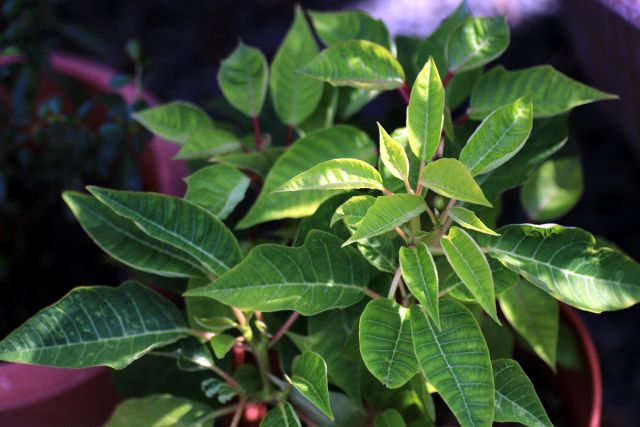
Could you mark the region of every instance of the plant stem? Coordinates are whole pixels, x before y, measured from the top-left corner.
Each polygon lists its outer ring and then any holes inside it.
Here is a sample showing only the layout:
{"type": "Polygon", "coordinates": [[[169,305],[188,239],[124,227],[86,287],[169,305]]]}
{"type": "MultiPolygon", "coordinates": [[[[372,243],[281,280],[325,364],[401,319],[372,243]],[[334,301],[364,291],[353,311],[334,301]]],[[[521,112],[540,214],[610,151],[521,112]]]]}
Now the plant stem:
{"type": "Polygon", "coordinates": [[[292,125],[287,126],[285,141],[285,146],[289,146],[292,142],[294,129],[292,125]]]}
{"type": "Polygon", "coordinates": [[[409,225],[411,232],[414,237],[418,235],[421,231],[421,226],[420,215],[416,217],[412,218],[409,223],[409,225]]]}
{"type": "Polygon", "coordinates": [[[439,224],[437,218],[436,218],[434,213],[427,203],[426,207],[426,211],[428,215],[434,226],[436,226],[439,224]]]}
{"type": "Polygon", "coordinates": [[[256,149],[257,151],[261,151],[262,147],[262,143],[261,136],[259,121],[257,117],[253,115],[252,120],[252,122],[255,139],[256,149]]]}
{"type": "Polygon", "coordinates": [[[443,86],[444,86],[445,88],[453,77],[454,75],[455,74],[450,71],[449,70],[445,76],[445,77],[442,81],[443,86]]]}
{"type": "Polygon", "coordinates": [[[279,341],[295,322],[299,316],[298,312],[294,311],[272,338],[269,344],[269,347],[272,347],[279,341]]]}
{"type": "Polygon", "coordinates": [[[300,411],[296,411],[297,414],[300,419],[301,420],[309,427],[317,427],[319,426],[315,423],[305,414],[300,411]]]}
{"type": "Polygon", "coordinates": [[[455,119],[454,122],[455,125],[459,126],[465,123],[469,120],[469,116],[466,114],[463,115],[455,119]]]}
{"type": "Polygon", "coordinates": [[[405,179],[404,181],[404,185],[407,191],[407,193],[412,194],[414,194],[414,192],[411,187],[410,183],[408,179],[405,179]]]}
{"type": "Polygon", "coordinates": [[[236,427],[239,425],[246,402],[246,397],[242,397],[237,407],[232,420],[230,424],[230,427],[236,427]]]}
{"type": "Polygon", "coordinates": [[[384,193],[382,194],[389,195],[393,195],[394,193],[386,188],[383,187],[381,191],[384,193]]]}
{"type": "Polygon", "coordinates": [[[368,288],[363,288],[363,292],[368,296],[373,299],[383,299],[383,296],[368,288]]]}
{"type": "Polygon", "coordinates": [[[393,298],[396,292],[398,286],[401,279],[401,271],[400,267],[398,267],[393,277],[389,291],[388,296],[389,299],[393,298]]]}
{"type": "Polygon", "coordinates": [[[270,371],[270,362],[268,354],[268,342],[262,336],[257,345],[253,349],[254,354],[260,373],[263,386],[263,398],[267,398],[271,391],[271,383],[269,379],[270,371]]]}
{"type": "Polygon", "coordinates": [[[418,182],[415,193],[420,196],[422,192],[423,187],[421,183],[422,175],[422,173],[425,167],[425,162],[426,161],[422,160],[420,162],[418,178],[418,182]]]}
{"type": "Polygon", "coordinates": [[[243,328],[245,327],[247,322],[245,317],[241,310],[238,309],[234,307],[231,307],[233,313],[237,319],[240,326],[243,328]]]}
{"type": "Polygon", "coordinates": [[[239,405],[235,404],[230,406],[224,407],[214,411],[198,419],[199,425],[207,425],[206,422],[210,420],[212,421],[219,417],[233,413],[236,411],[239,405]]]}
{"type": "Polygon", "coordinates": [[[400,227],[396,227],[395,230],[398,235],[403,238],[403,239],[407,244],[410,240],[410,239],[407,235],[400,227]]]}
{"type": "Polygon", "coordinates": [[[211,365],[210,368],[211,370],[223,379],[233,388],[237,391],[241,389],[242,388],[238,382],[226,372],[220,368],[214,365],[211,365]]]}
{"type": "Polygon", "coordinates": [[[410,98],[411,89],[408,85],[406,81],[403,84],[398,90],[406,104],[409,104],[410,98]]]}

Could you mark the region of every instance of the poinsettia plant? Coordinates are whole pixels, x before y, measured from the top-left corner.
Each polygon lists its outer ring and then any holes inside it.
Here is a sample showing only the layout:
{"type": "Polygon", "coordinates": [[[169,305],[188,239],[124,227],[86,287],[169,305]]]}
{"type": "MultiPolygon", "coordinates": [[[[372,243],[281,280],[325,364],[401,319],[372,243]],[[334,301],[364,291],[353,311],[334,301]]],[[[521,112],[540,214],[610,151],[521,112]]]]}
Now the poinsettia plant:
{"type": "Polygon", "coordinates": [[[523,185],[522,202],[532,220],[553,220],[573,207],[582,192],[579,160],[560,151],[567,141],[567,113],[576,106],[615,97],[590,88],[547,66],[511,71],[499,66],[483,69],[507,48],[510,32],[503,17],[471,17],[464,3],[425,40],[392,40],[383,23],[357,11],[308,14],[324,50],[320,50],[303,11],[297,8],[292,26],[270,65],[261,52],[242,43],[220,66],[219,85],[241,128],[214,121],[194,104],[175,102],[138,112],[135,118],[152,132],[181,145],[177,158],[188,159],[197,170],[188,178],[185,197],[87,187],[90,194],[67,192],[63,197],[90,237],[112,257],[133,268],[158,276],[189,279],[182,306],[140,283],[126,282],[117,287],[80,287],[34,317],[0,343],[1,360],[76,368],[100,365],[121,369],[146,354],[177,358],[184,371],[199,369],[210,374],[201,384],[201,400],[164,394],[123,401],[107,425],[211,425],[216,418],[237,427],[248,407],[269,407],[260,425],[429,426],[447,417],[435,413],[433,395],[438,394],[461,426],[488,426],[495,422],[515,422],[530,426],[552,426],[530,379],[512,357],[514,333],[553,370],[558,362],[559,302],[595,313],[629,307],[640,300],[640,265],[609,244],[580,229],[551,224],[513,224],[496,228],[503,192],[523,185]],[[344,123],[380,93],[397,89],[407,102],[406,123],[374,123],[365,130],[378,133],[378,144],[364,131],[344,123]]]}

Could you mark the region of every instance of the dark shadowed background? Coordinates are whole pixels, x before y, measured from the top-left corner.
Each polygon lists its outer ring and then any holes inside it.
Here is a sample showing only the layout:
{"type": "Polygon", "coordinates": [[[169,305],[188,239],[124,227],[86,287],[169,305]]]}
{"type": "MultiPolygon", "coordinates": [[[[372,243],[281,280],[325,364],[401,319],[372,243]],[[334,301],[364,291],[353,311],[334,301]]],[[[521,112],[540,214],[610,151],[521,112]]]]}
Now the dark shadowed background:
{"type": "MultiPolygon", "coordinates": [[[[584,168],[585,194],[576,208],[557,222],[562,224],[579,226],[616,243],[633,258],[640,259],[640,230],[638,210],[640,206],[640,107],[640,90],[633,83],[639,74],[640,54],[637,23],[605,8],[595,0],[577,0],[561,3],[539,0],[535,17],[508,10],[513,33],[511,47],[499,61],[510,69],[548,63],[572,77],[621,96],[621,101],[600,103],[579,108],[571,114],[571,139],[580,146],[584,168]]],[[[203,104],[220,93],[215,78],[220,61],[232,51],[239,39],[263,50],[270,59],[292,21],[294,2],[289,0],[197,0],[177,1],[155,0],[116,0],[102,1],[68,0],[59,4],[64,17],[79,23],[96,33],[103,42],[95,58],[115,68],[130,71],[123,47],[128,39],[137,38],[151,63],[147,87],[162,100],[183,99],[203,104]]],[[[603,426],[637,426],[640,414],[640,308],[636,307],[625,311],[600,315],[583,314],[600,353],[605,388],[603,426]]],[[[300,2],[304,8],[324,10],[370,6],[375,11],[385,10],[384,3],[392,4],[394,23],[388,23],[394,33],[427,34],[445,13],[431,14],[433,10],[453,8],[455,1],[423,0],[422,10],[425,16],[416,16],[416,0],[363,1],[317,0],[300,2]]],[[[373,118],[393,105],[401,106],[402,99],[394,92],[379,98],[364,114],[373,118]]],[[[523,222],[527,220],[519,206],[517,193],[509,193],[502,221],[523,222]]],[[[498,5],[509,1],[493,1],[498,5]]]]}

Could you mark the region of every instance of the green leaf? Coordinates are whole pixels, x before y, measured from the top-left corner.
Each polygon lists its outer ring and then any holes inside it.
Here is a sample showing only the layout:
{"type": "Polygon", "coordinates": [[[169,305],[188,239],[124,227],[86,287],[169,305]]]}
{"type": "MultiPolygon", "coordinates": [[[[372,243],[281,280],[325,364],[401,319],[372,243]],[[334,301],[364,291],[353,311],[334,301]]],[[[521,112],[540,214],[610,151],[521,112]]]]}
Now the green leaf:
{"type": "Polygon", "coordinates": [[[214,165],[200,169],[185,179],[187,186],[187,190],[184,198],[188,201],[196,204],[210,212],[217,217],[222,220],[226,219],[236,206],[244,199],[246,191],[250,183],[250,179],[233,167],[225,165],[214,165]]]}
{"type": "Polygon", "coordinates": [[[496,110],[484,119],[471,136],[459,156],[460,161],[465,164],[473,175],[483,174],[499,167],[512,158],[521,150],[530,134],[533,123],[531,96],[526,96],[496,110]]]}
{"type": "Polygon", "coordinates": [[[234,51],[226,58],[222,62],[217,76],[220,89],[227,100],[232,106],[249,117],[256,117],[260,114],[266,94],[269,75],[267,60],[260,50],[246,45],[240,42],[234,51]]]}
{"type": "Polygon", "coordinates": [[[381,45],[365,40],[350,40],[336,43],[321,52],[299,71],[304,75],[327,82],[334,86],[347,86],[371,90],[386,90],[397,89],[403,85],[405,76],[402,67],[390,51],[381,45]]]}
{"type": "Polygon", "coordinates": [[[229,132],[221,129],[213,128],[204,128],[194,132],[186,138],[184,140],[179,152],[175,156],[176,159],[203,159],[222,154],[238,150],[241,146],[241,142],[236,136],[229,132]]]}
{"type": "Polygon", "coordinates": [[[505,17],[469,17],[453,30],[447,42],[446,53],[449,72],[454,74],[480,67],[500,56],[507,49],[510,39],[509,29],[505,17]]]}
{"type": "Polygon", "coordinates": [[[519,284],[506,291],[499,296],[500,306],[504,315],[513,328],[517,331],[540,357],[555,371],[559,323],[559,310],[557,302],[554,298],[542,290],[527,282],[521,280],[519,284]]]}
{"type": "Polygon", "coordinates": [[[272,244],[266,244],[255,247],[241,263],[210,285],[187,292],[186,296],[201,296],[215,299],[243,310],[252,311],[263,311],[294,310],[306,316],[313,315],[332,308],[343,308],[355,304],[363,298],[365,286],[368,282],[368,265],[353,248],[340,248],[341,240],[325,232],[311,231],[302,247],[289,247],[272,244]]]}
{"type": "Polygon", "coordinates": [[[365,195],[358,195],[350,198],[336,209],[334,214],[331,219],[330,225],[332,226],[338,221],[343,220],[346,226],[354,229],[358,227],[369,209],[376,202],[376,197],[365,195]]]}
{"type": "Polygon", "coordinates": [[[409,161],[406,153],[402,145],[393,139],[378,122],[379,134],[379,138],[380,156],[381,160],[391,174],[401,180],[407,180],[409,176],[409,161]]]}
{"type": "Polygon", "coordinates": [[[134,222],[118,215],[106,206],[94,198],[80,193],[67,191],[63,194],[63,198],[87,233],[97,245],[113,258],[135,269],[167,277],[193,277],[206,276],[207,270],[193,257],[169,245],[156,240],[149,236],[137,227],[134,222]]]}
{"type": "Polygon", "coordinates": [[[319,103],[322,95],[323,84],[315,79],[302,75],[297,71],[300,66],[307,63],[317,55],[318,49],[301,7],[297,6],[295,10],[295,16],[294,21],[282,44],[274,57],[271,68],[270,87],[274,109],[282,122],[289,126],[297,126],[310,116],[319,103]]]}
{"type": "Polygon", "coordinates": [[[474,87],[483,74],[483,68],[476,68],[476,69],[454,75],[450,80],[445,90],[445,101],[449,109],[454,110],[461,106],[466,101],[474,87]]]}
{"type": "Polygon", "coordinates": [[[270,410],[262,420],[260,423],[260,427],[301,427],[300,421],[297,416],[292,406],[286,402],[282,402],[270,410]]]}
{"type": "Polygon", "coordinates": [[[228,352],[234,345],[236,341],[235,337],[230,335],[222,334],[216,334],[210,341],[211,347],[213,348],[216,358],[221,359],[225,357],[228,352]]]}
{"type": "Polygon", "coordinates": [[[352,237],[342,245],[345,246],[358,241],[380,235],[392,230],[408,221],[426,211],[426,203],[420,196],[405,194],[393,194],[395,195],[377,197],[374,203],[369,209],[352,237]]]}
{"type": "Polygon", "coordinates": [[[487,343],[490,353],[491,359],[494,360],[502,358],[509,358],[513,356],[515,340],[510,328],[508,325],[499,325],[487,317],[484,317],[480,323],[481,329],[487,343]]]}
{"type": "MultiPolygon", "coordinates": [[[[495,295],[499,295],[517,284],[521,280],[520,276],[506,267],[499,261],[493,258],[488,258],[494,283],[494,291],[495,295]]],[[[449,274],[441,287],[442,291],[447,293],[459,301],[467,303],[472,303],[476,302],[475,298],[456,274],[449,274]]]]}
{"type": "Polygon", "coordinates": [[[476,177],[477,181],[481,186],[488,199],[494,201],[505,191],[523,184],[539,165],[565,145],[568,138],[568,114],[546,119],[535,120],[531,134],[523,149],[501,167],[481,176],[476,177]]]}
{"type": "Polygon", "coordinates": [[[440,328],[438,293],[438,273],[432,256],[426,244],[422,243],[417,243],[415,250],[404,246],[400,250],[400,262],[403,278],[410,291],[424,308],[434,322],[436,327],[440,328]]]}
{"type": "Polygon", "coordinates": [[[312,351],[307,351],[293,361],[292,376],[289,380],[294,387],[310,401],[328,417],[333,420],[334,417],[331,408],[329,398],[327,374],[327,365],[321,356],[312,351]]]}
{"type": "Polygon", "coordinates": [[[237,153],[221,156],[211,158],[210,161],[235,167],[242,170],[248,170],[262,177],[266,176],[275,162],[285,151],[285,147],[270,147],[258,152],[237,153]]]}
{"type": "Polygon", "coordinates": [[[297,141],[276,161],[266,179],[263,189],[255,203],[245,217],[238,223],[237,228],[247,228],[256,224],[277,219],[306,217],[311,214],[327,199],[341,192],[341,190],[326,191],[318,190],[293,193],[272,193],[275,189],[297,175],[324,161],[340,158],[354,158],[372,163],[374,158],[373,154],[374,146],[367,134],[355,128],[348,126],[337,126],[324,130],[316,131],[297,141]]]}
{"type": "Polygon", "coordinates": [[[561,217],[570,211],[578,202],[583,192],[583,177],[580,159],[576,157],[565,158],[548,160],[530,177],[521,189],[521,202],[530,219],[534,221],[548,221],[561,217]]]}
{"type": "Polygon", "coordinates": [[[181,144],[185,142],[194,133],[206,129],[212,129],[215,127],[212,121],[206,113],[199,107],[194,104],[182,101],[175,101],[169,103],[136,112],[132,116],[135,120],[154,134],[162,138],[181,144]]]}
{"type": "Polygon", "coordinates": [[[105,427],[205,427],[211,425],[214,420],[213,412],[210,407],[202,403],[180,397],[167,394],[157,394],[140,398],[131,398],[120,403],[104,426],[105,427]]]}
{"type": "Polygon", "coordinates": [[[441,329],[439,330],[433,326],[424,309],[417,305],[411,306],[411,326],[416,357],[424,374],[452,411],[462,427],[488,427],[492,425],[494,406],[494,382],[489,352],[481,331],[473,315],[470,311],[460,304],[449,300],[442,300],[440,306],[441,329]]]}
{"type": "Polygon", "coordinates": [[[225,272],[241,259],[240,248],[234,236],[220,220],[205,210],[191,203],[178,198],[154,193],[133,192],[113,190],[91,186],[86,188],[100,201],[112,209],[118,214],[134,222],[141,229],[151,237],[183,251],[199,261],[212,275],[219,276],[225,272]]]}
{"type": "Polygon", "coordinates": [[[466,166],[456,159],[446,158],[441,158],[431,163],[427,164],[423,171],[421,178],[421,182],[424,187],[428,188],[441,195],[463,201],[491,207],[492,205],[485,197],[480,187],[473,178],[466,166]]]}
{"type": "Polygon", "coordinates": [[[579,309],[596,313],[626,308],[640,301],[640,265],[623,253],[607,247],[595,248],[595,238],[589,233],[580,229],[550,224],[540,226],[525,224],[506,226],[500,229],[501,237],[478,236],[480,244],[487,247],[489,255],[502,261],[508,267],[556,298],[579,309]]]}
{"type": "Polygon", "coordinates": [[[410,380],[416,373],[418,368],[413,350],[409,312],[407,308],[401,306],[394,301],[387,299],[377,299],[369,302],[362,313],[359,325],[359,331],[360,353],[367,368],[382,384],[391,389],[400,387],[410,380]]]}
{"type": "Polygon", "coordinates": [[[445,98],[444,88],[434,61],[431,56],[418,75],[412,89],[406,117],[406,123],[408,131],[409,142],[411,149],[418,159],[428,163],[435,154],[440,142],[443,123],[443,117],[445,98]]]}
{"type": "Polygon", "coordinates": [[[321,41],[328,46],[344,41],[356,39],[364,40],[368,40],[383,46],[391,50],[391,38],[387,29],[383,21],[374,19],[365,13],[360,11],[354,11],[328,12],[308,11],[314,27],[321,41]]]}
{"type": "Polygon", "coordinates": [[[534,386],[520,366],[515,360],[506,359],[493,361],[493,366],[495,386],[495,396],[496,402],[494,418],[496,422],[515,422],[531,427],[553,427],[536,393],[534,386]]]}
{"type": "Polygon", "coordinates": [[[0,360],[28,364],[78,368],[103,365],[121,369],[156,347],[168,344],[186,336],[186,323],[175,306],[155,292],[136,282],[125,282],[117,288],[99,286],[76,288],[52,306],[45,308],[7,336],[0,344],[0,360]]]}
{"type": "Polygon", "coordinates": [[[382,190],[382,179],[378,171],[368,163],[357,159],[333,159],[318,164],[310,169],[297,175],[278,187],[272,192],[287,192],[317,190],[343,190],[363,188],[382,190]]]}
{"type": "Polygon", "coordinates": [[[397,410],[393,409],[388,409],[383,412],[379,413],[375,418],[374,425],[376,427],[406,427],[406,423],[401,415],[397,410]]]}
{"type": "Polygon", "coordinates": [[[545,65],[514,71],[508,71],[502,66],[497,66],[483,76],[473,89],[470,100],[469,116],[474,119],[480,119],[499,107],[512,102],[525,95],[530,94],[532,98],[534,118],[553,116],[570,110],[575,107],[597,101],[616,99],[618,96],[599,91],[576,81],[559,72],[549,65],[545,65]]]}
{"type": "Polygon", "coordinates": [[[498,236],[499,234],[489,228],[478,218],[474,212],[462,207],[457,207],[453,206],[447,210],[449,217],[456,223],[465,228],[494,236],[498,236]]]}
{"type": "Polygon", "coordinates": [[[448,236],[443,237],[440,241],[446,257],[454,271],[484,310],[499,324],[496,308],[493,277],[490,267],[486,258],[477,244],[465,231],[457,227],[451,227],[448,236]]]}

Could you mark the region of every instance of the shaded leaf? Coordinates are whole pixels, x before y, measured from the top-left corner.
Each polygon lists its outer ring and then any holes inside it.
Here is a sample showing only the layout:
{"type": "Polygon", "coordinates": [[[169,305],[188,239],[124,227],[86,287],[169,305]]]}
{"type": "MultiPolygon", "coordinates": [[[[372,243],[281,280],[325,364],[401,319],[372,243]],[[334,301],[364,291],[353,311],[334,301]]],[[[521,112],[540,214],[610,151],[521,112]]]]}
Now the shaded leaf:
{"type": "Polygon", "coordinates": [[[194,104],[182,101],[175,101],[169,103],[135,112],[132,116],[135,120],[154,134],[162,138],[178,143],[184,143],[195,132],[205,129],[212,129],[215,127],[212,121],[209,117],[201,108],[194,104]]]}
{"type": "Polygon", "coordinates": [[[184,139],[182,146],[174,158],[179,159],[202,159],[234,151],[241,148],[241,143],[239,139],[230,132],[221,129],[213,128],[204,128],[194,132],[184,139]]]}
{"type": "Polygon", "coordinates": [[[285,149],[284,147],[270,147],[258,152],[257,151],[245,153],[237,153],[221,156],[217,156],[210,159],[209,161],[235,167],[239,169],[250,171],[262,177],[266,176],[277,159],[284,153],[285,149]]]}
{"type": "Polygon", "coordinates": [[[243,199],[250,182],[249,178],[233,167],[225,165],[214,165],[200,169],[185,179],[187,186],[187,190],[184,199],[196,204],[207,210],[220,219],[224,220],[243,199]]]}
{"type": "Polygon", "coordinates": [[[401,415],[397,410],[393,409],[388,409],[382,412],[375,416],[374,427],[406,427],[406,423],[401,415]]]}
{"type": "Polygon", "coordinates": [[[240,42],[234,51],[226,58],[222,62],[217,76],[220,89],[229,103],[248,117],[256,117],[260,114],[266,94],[269,75],[268,65],[265,57],[260,50],[246,45],[240,42]]]}
{"type": "Polygon", "coordinates": [[[260,427],[301,427],[300,421],[297,416],[292,406],[288,402],[283,402],[271,409],[265,416],[260,423],[260,427]]]}
{"type": "Polygon", "coordinates": [[[128,399],[119,404],[107,422],[103,427],[206,427],[214,421],[213,410],[208,406],[202,403],[180,397],[167,394],[158,394],[145,397],[128,399]]]}
{"type": "Polygon", "coordinates": [[[293,248],[272,244],[266,244],[255,247],[241,263],[210,285],[187,292],[186,296],[201,296],[215,299],[226,304],[248,311],[265,311],[294,310],[308,316],[330,309],[347,307],[360,301],[364,295],[364,288],[368,281],[368,265],[353,248],[340,248],[341,241],[336,237],[325,232],[311,231],[308,235],[303,246],[293,248]]]}
{"type": "Polygon", "coordinates": [[[351,189],[366,188],[382,190],[382,179],[378,171],[368,163],[357,159],[333,159],[318,164],[310,169],[297,175],[275,189],[273,192],[284,192],[318,190],[344,190],[351,189]]]}
{"type": "Polygon", "coordinates": [[[321,356],[311,351],[307,351],[293,361],[292,376],[289,380],[299,392],[305,396],[310,401],[328,417],[334,419],[331,408],[329,398],[327,374],[327,365],[321,356]]]}
{"type": "Polygon", "coordinates": [[[421,182],[424,187],[428,188],[441,195],[459,200],[482,205],[492,207],[491,203],[485,197],[480,187],[473,178],[471,174],[464,164],[455,159],[447,158],[442,158],[426,165],[421,176],[421,182]]]}
{"type": "Polygon", "coordinates": [[[413,350],[413,342],[411,336],[411,330],[409,314],[409,310],[401,306],[394,301],[387,299],[377,299],[369,302],[362,313],[359,325],[359,339],[361,356],[368,370],[385,386],[392,389],[398,388],[410,380],[416,373],[418,368],[413,350]]]}
{"type": "Polygon", "coordinates": [[[225,357],[228,352],[234,345],[236,341],[234,337],[230,335],[224,334],[216,334],[210,341],[211,347],[213,348],[216,358],[221,359],[225,357]]]}
{"type": "Polygon", "coordinates": [[[417,243],[415,250],[404,246],[400,250],[400,263],[402,272],[402,276],[409,290],[416,298],[434,322],[436,327],[440,328],[438,293],[438,273],[432,256],[426,244],[422,243],[417,243]]]}
{"type": "Polygon", "coordinates": [[[449,37],[446,48],[446,54],[449,73],[458,73],[471,70],[482,66],[501,55],[507,49],[510,39],[509,29],[505,17],[499,16],[495,17],[469,17],[453,30],[449,37]]]}
{"type": "Polygon", "coordinates": [[[117,288],[98,286],[76,288],[53,305],[40,311],[0,342],[0,360],[29,364],[78,368],[103,365],[121,369],[156,347],[168,344],[186,336],[186,323],[175,306],[155,292],[136,282],[125,282],[117,288]]]}

